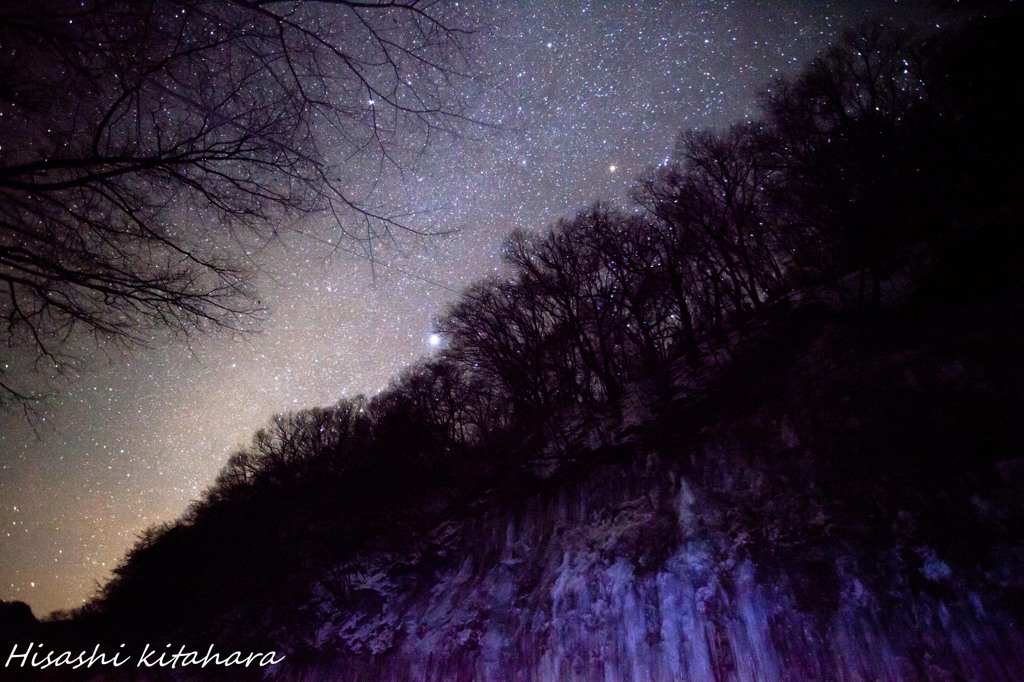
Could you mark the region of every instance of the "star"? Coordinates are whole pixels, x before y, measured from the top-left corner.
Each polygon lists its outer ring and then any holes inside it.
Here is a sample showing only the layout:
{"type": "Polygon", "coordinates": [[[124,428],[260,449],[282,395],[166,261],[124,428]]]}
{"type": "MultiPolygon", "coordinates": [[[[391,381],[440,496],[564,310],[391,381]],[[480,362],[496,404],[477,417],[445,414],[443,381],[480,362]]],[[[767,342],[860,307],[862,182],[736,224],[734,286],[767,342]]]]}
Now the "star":
{"type": "MultiPolygon", "coordinates": [[[[259,304],[271,311],[261,334],[190,337],[188,344],[157,341],[131,355],[101,362],[64,387],[64,394],[45,410],[46,439],[38,439],[16,412],[0,416],[0,535],[6,535],[0,551],[0,600],[18,598],[14,585],[37,584],[31,605],[38,614],[83,603],[148,525],[176,519],[215,478],[228,456],[276,413],[335,403],[344,396],[374,395],[404,368],[445,343],[438,333],[422,334],[422,321],[441,314],[468,283],[501,272],[501,244],[512,229],[539,231],[601,199],[625,204],[636,172],[671,160],[677,135],[684,129],[724,128],[756,109],[757,94],[773,76],[794,73],[841,33],[878,11],[870,3],[836,0],[825,5],[789,0],[772,3],[720,3],[712,0],[591,3],[582,9],[568,0],[544,3],[458,2],[452,9],[495,29],[469,54],[470,66],[493,79],[491,93],[481,92],[473,115],[499,124],[491,131],[425,150],[409,141],[420,165],[352,190],[399,203],[424,231],[447,235],[433,240],[409,236],[395,244],[375,244],[371,255],[342,237],[333,216],[309,215],[300,228],[318,238],[259,246],[259,304]],[[46,546],[66,549],[59,566],[44,560],[46,546]]],[[[385,94],[363,93],[351,102],[373,117],[386,109],[385,94]]],[[[920,6],[895,9],[913,19],[920,6]]],[[[6,373],[15,362],[5,355],[0,365],[6,373]]]]}

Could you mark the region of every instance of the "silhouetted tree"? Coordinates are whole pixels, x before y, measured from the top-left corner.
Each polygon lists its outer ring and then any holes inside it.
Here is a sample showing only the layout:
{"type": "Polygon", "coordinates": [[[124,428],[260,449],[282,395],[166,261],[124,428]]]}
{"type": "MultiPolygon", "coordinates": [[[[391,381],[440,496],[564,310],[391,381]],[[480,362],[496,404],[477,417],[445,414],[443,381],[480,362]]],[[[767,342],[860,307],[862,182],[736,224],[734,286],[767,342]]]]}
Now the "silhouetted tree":
{"type": "Polygon", "coordinates": [[[783,280],[778,240],[773,219],[768,213],[767,185],[771,181],[772,171],[764,152],[764,134],[756,123],[735,126],[722,135],[705,131],[689,131],[681,134],[672,163],[656,168],[643,177],[634,192],[634,197],[662,222],[661,246],[670,293],[690,305],[679,307],[679,316],[684,325],[718,328],[728,313],[756,310],[778,292],[783,280]],[[693,320],[694,313],[700,313],[700,323],[693,320]]]}
{"type": "Polygon", "coordinates": [[[512,421],[520,426],[540,424],[555,402],[548,374],[548,362],[545,350],[556,322],[545,306],[540,292],[514,280],[489,279],[470,286],[438,322],[438,329],[447,340],[446,355],[478,373],[510,409],[512,421]]]}
{"type": "MultiPolygon", "coordinates": [[[[81,3],[46,1],[6,4],[0,11],[0,305],[2,344],[13,349],[22,368],[38,357],[49,370],[59,370],[74,352],[79,330],[118,344],[145,343],[161,329],[188,334],[212,327],[242,328],[261,311],[249,283],[250,234],[269,239],[286,215],[328,210],[337,218],[338,239],[372,240],[410,226],[372,197],[373,185],[387,166],[402,167],[432,139],[466,121],[464,103],[472,90],[462,49],[467,34],[441,3],[413,0],[383,3],[346,1],[268,2],[260,0],[93,0],[81,3]]],[[[29,399],[5,361],[0,367],[0,398],[29,399]]]]}
{"type": "Polygon", "coordinates": [[[673,307],[662,290],[658,271],[662,268],[664,259],[656,233],[659,226],[641,215],[629,214],[597,204],[588,211],[577,215],[576,221],[584,224],[587,228],[578,232],[582,248],[592,251],[599,263],[602,275],[609,283],[606,303],[618,308],[623,318],[624,353],[623,360],[631,377],[641,376],[648,378],[663,372],[674,328],[673,307]]]}
{"type": "Polygon", "coordinates": [[[909,36],[874,23],[845,32],[839,42],[818,58],[795,79],[780,79],[765,96],[765,108],[773,135],[773,163],[781,172],[775,195],[795,252],[804,266],[822,268],[829,273],[855,268],[869,271],[872,283],[871,299],[876,308],[879,304],[881,280],[887,271],[893,251],[908,240],[921,207],[913,200],[914,174],[920,163],[906,146],[904,130],[927,94],[922,75],[913,70],[915,62],[909,36]]]}
{"type": "Polygon", "coordinates": [[[533,236],[521,231],[514,232],[506,243],[505,257],[514,267],[522,286],[539,294],[536,299],[546,318],[552,321],[546,354],[554,385],[562,402],[583,401],[592,407],[605,400],[618,401],[622,387],[622,310],[614,304],[614,281],[603,272],[598,254],[588,247],[582,235],[590,229],[600,229],[608,216],[597,209],[591,214],[582,214],[573,221],[562,220],[543,235],[533,236]]]}
{"type": "Polygon", "coordinates": [[[500,411],[490,386],[485,385],[478,373],[448,358],[436,358],[415,365],[404,371],[397,381],[385,392],[385,396],[394,392],[400,399],[413,404],[418,415],[436,431],[436,440],[442,447],[442,451],[435,454],[442,456],[478,443],[483,434],[500,425],[500,411]]]}
{"type": "Polygon", "coordinates": [[[235,488],[266,483],[277,485],[300,481],[311,482],[336,479],[344,474],[361,455],[370,437],[370,419],[364,399],[358,397],[354,399],[343,399],[333,406],[312,408],[273,417],[269,425],[259,429],[253,437],[251,444],[232,455],[218,477],[219,494],[230,494],[235,488]]]}

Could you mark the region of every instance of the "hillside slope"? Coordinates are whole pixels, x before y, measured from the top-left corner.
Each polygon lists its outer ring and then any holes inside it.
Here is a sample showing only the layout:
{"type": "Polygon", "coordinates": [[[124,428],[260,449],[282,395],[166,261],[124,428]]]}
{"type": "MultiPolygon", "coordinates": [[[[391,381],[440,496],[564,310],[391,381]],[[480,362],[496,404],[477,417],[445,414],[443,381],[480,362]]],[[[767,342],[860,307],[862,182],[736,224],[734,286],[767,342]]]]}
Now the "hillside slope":
{"type": "MultiPolygon", "coordinates": [[[[242,680],[1023,680],[1024,671],[1024,296],[1020,140],[1016,126],[1024,60],[999,56],[1018,49],[1022,15],[1010,13],[916,42],[872,24],[853,30],[794,79],[773,84],[763,117],[720,132],[684,131],[675,159],[638,179],[636,211],[598,203],[542,233],[512,232],[503,250],[506,272],[471,285],[436,323],[442,346],[377,395],[277,416],[231,456],[215,482],[180,520],[146,531],[91,604],[64,620],[35,625],[19,607],[8,608],[13,636],[69,650],[109,647],[278,652],[284,661],[238,672],[242,680]]],[[[227,679],[224,670],[135,668],[84,672],[106,679],[227,679]]],[[[69,679],[59,671],[44,671],[33,679],[69,679]]]]}
{"type": "MultiPolygon", "coordinates": [[[[781,308],[746,325],[722,366],[708,364],[696,384],[680,376],[669,398],[634,391],[624,427],[608,445],[562,455],[558,468],[539,476],[493,472],[481,492],[453,501],[407,526],[375,527],[345,552],[327,553],[338,538],[318,501],[290,502],[294,514],[270,523],[272,511],[232,530],[231,544],[254,573],[279,585],[206,597],[198,595],[175,616],[161,594],[181,600],[181,586],[143,583],[152,601],[41,625],[32,636],[51,647],[88,648],[96,641],[232,651],[277,651],[286,657],[278,666],[240,672],[240,678],[294,680],[807,680],[1021,680],[1024,672],[1024,415],[1024,308],[1016,276],[978,283],[975,290],[950,291],[950,273],[939,271],[887,311],[833,310],[819,302],[781,308]]],[[[211,586],[227,584],[242,567],[196,556],[211,586]]],[[[175,670],[173,679],[226,679],[225,671],[175,670]]],[[[132,669],[124,679],[164,679],[169,672],[132,669]]],[[[28,679],[76,679],[67,670],[28,679]]],[[[958,268],[980,266],[961,249],[958,268]]]]}
{"type": "Polygon", "coordinates": [[[445,523],[404,552],[366,554],[336,567],[317,583],[317,598],[303,607],[311,626],[282,671],[298,679],[697,679],[732,680],[881,679],[1024,679],[1024,643],[1019,625],[1024,571],[1022,445],[1019,347],[1021,310],[926,304],[884,320],[800,315],[787,324],[786,355],[776,342],[749,349],[748,361],[766,370],[722,378],[721,407],[700,406],[706,427],[689,430],[690,408],[677,406],[634,432],[634,442],[587,455],[598,461],[536,485],[519,499],[486,501],[445,523]]]}
{"type": "MultiPolygon", "coordinates": [[[[699,393],[681,389],[670,403],[660,403],[609,446],[579,452],[551,476],[500,482],[470,503],[453,507],[428,533],[397,533],[398,541],[374,542],[315,573],[305,591],[241,599],[219,616],[146,635],[200,649],[277,650],[286,661],[249,676],[288,680],[591,680],[1024,679],[1024,522],[1023,366],[1019,359],[1024,317],[1018,296],[954,296],[933,286],[884,314],[836,313],[816,304],[778,315],[764,332],[748,335],[699,393]]],[[[209,671],[184,670],[180,679],[214,679],[209,671]]],[[[302,567],[301,556],[273,558],[273,562],[302,567]]],[[[108,631],[109,642],[128,636],[121,625],[108,631]]]]}

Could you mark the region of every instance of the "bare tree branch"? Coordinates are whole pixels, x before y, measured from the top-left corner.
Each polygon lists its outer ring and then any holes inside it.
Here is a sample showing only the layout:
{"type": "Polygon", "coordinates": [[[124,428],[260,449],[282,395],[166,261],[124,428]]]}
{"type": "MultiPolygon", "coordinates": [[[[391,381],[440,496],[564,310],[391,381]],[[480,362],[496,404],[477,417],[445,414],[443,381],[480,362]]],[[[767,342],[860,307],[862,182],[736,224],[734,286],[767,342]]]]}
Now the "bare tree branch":
{"type": "MultiPolygon", "coordinates": [[[[435,139],[461,134],[472,120],[467,100],[476,89],[466,51],[471,32],[454,9],[436,1],[106,0],[46,0],[0,7],[0,316],[4,319],[1,359],[27,350],[38,359],[58,365],[74,354],[71,348],[84,331],[99,341],[130,346],[151,341],[162,329],[187,334],[210,328],[246,329],[261,315],[240,241],[251,235],[273,237],[289,217],[320,212],[335,218],[342,240],[372,248],[372,242],[404,230],[424,234],[403,208],[382,206],[369,198],[381,176],[408,168],[435,139]]],[[[32,400],[11,373],[0,380],[0,403],[32,400]]]]}

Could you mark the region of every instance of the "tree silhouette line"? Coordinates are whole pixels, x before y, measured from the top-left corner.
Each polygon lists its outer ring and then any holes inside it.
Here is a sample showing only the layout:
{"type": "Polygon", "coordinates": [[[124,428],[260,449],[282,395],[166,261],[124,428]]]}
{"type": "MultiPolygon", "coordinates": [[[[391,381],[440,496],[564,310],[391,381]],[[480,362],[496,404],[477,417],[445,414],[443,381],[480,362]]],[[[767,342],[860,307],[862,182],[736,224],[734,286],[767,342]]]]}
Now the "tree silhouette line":
{"type": "Polygon", "coordinates": [[[871,24],[852,30],[795,77],[778,79],[763,92],[760,118],[720,131],[684,131],[669,163],[652,168],[637,179],[628,208],[599,203],[540,232],[513,231],[503,245],[504,271],[469,287],[436,321],[442,345],[434,355],[407,369],[381,394],[278,416],[231,456],[209,491],[178,522],[147,530],[94,601],[78,615],[167,629],[252,602],[301,600],[324,568],[355,556],[360,548],[392,548],[493,488],[508,492],[566,463],[585,458],[624,429],[636,398],[653,410],[684,393],[753,329],[785,318],[786,311],[833,286],[853,292],[839,302],[840,314],[878,315],[887,281],[910,266],[925,247],[943,275],[959,284],[1003,272],[1020,287],[1013,265],[1024,251],[1011,217],[1020,215],[1020,139],[1015,118],[1024,89],[1024,60],[1019,59],[1020,14],[1010,12],[994,20],[971,20],[947,30],[914,34],[871,24]]]}

